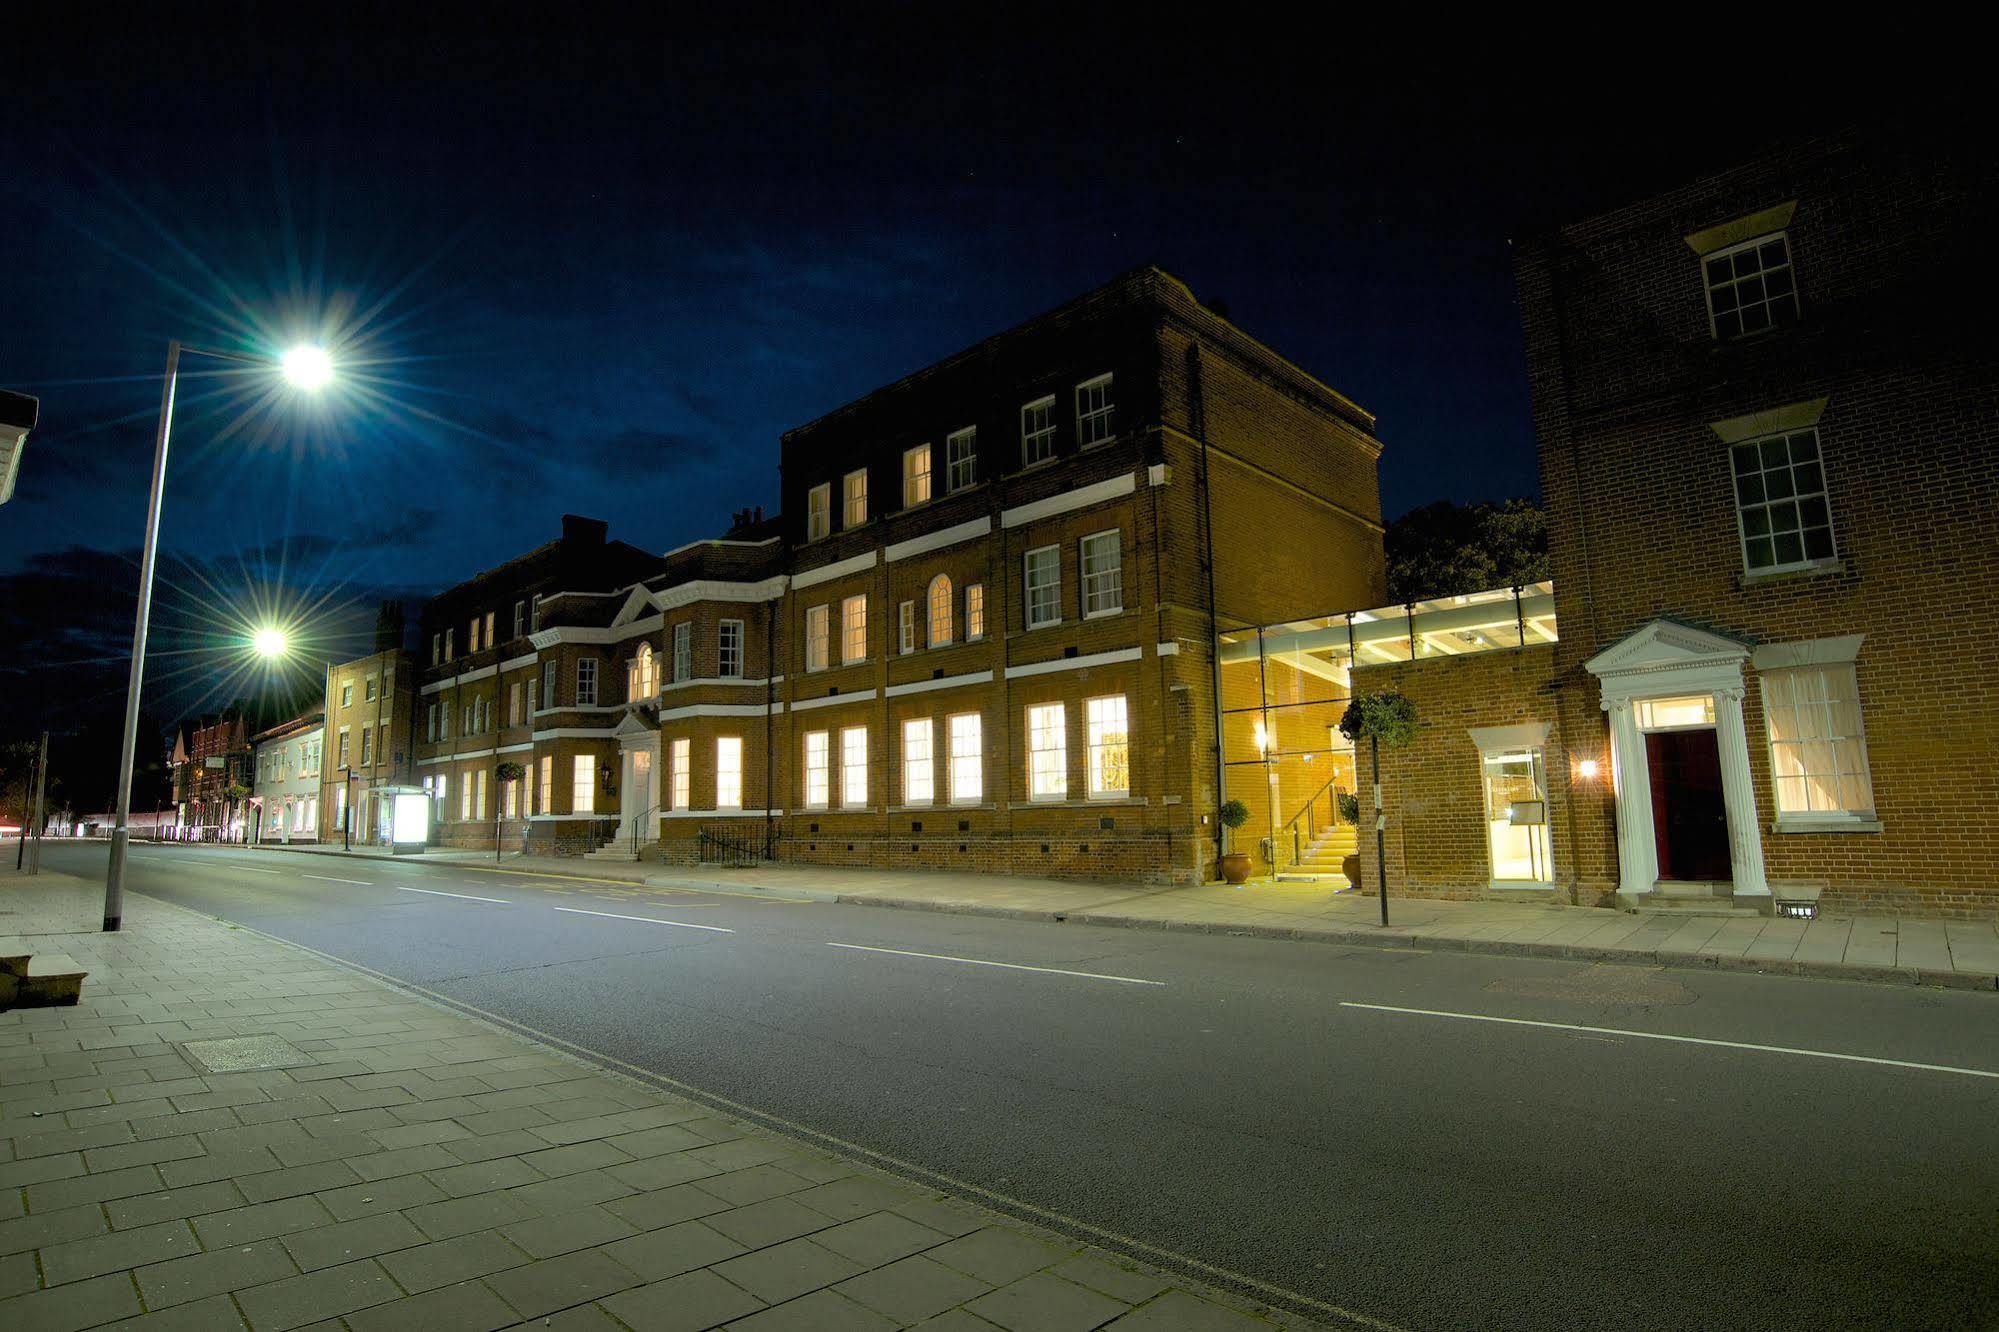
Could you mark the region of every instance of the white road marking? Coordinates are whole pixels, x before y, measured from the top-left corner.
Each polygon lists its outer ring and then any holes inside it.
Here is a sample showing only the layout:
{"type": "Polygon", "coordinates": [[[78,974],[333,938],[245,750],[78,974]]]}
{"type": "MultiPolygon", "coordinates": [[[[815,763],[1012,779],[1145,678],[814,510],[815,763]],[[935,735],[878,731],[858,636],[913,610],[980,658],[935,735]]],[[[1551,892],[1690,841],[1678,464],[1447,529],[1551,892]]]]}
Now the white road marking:
{"type": "Polygon", "coordinates": [[[373,881],[361,881],[337,877],[308,874],[302,874],[301,877],[315,880],[363,886],[373,886],[373,881]]]}
{"type": "Polygon", "coordinates": [[[1999,1071],[1986,1070],[1807,1049],[1649,1032],[1494,1016],[1341,1001],[1340,1006],[1365,1010],[1522,1026],[1808,1057],[1995,1079],[1999,1079],[1999,1071]]]}
{"type": "Polygon", "coordinates": [[[1120,983],[1156,986],[1164,986],[1166,982],[1155,980],[977,959],[835,942],[828,942],[827,946],[839,948],[935,960],[942,960],[982,966],[1061,975],[1120,983]]]}
{"type": "Polygon", "coordinates": [[[554,907],[556,911],[569,913],[671,926],[682,928],[723,933],[735,933],[733,929],[728,928],[612,913],[592,911],[574,908],[554,907]]]}
{"type": "Polygon", "coordinates": [[[397,886],[397,891],[402,891],[500,904],[512,904],[510,900],[456,893],[402,886],[397,886]]]}
{"type": "Polygon", "coordinates": [[[277,875],[283,875],[285,871],[280,871],[271,869],[267,869],[246,865],[238,865],[231,867],[241,871],[277,875]]]}

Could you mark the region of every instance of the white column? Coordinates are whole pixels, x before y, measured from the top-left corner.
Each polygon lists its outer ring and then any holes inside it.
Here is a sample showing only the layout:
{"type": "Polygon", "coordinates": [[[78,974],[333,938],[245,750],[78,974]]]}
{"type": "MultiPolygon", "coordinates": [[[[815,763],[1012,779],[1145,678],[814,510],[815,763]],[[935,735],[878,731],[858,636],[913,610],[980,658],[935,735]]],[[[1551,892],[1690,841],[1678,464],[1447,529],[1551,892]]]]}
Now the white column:
{"type": "Polygon", "coordinates": [[[1770,891],[1765,877],[1759,825],[1750,770],[1746,730],[1742,711],[1743,685],[1721,687],[1714,692],[1716,730],[1731,857],[1733,891],[1736,896],[1768,896],[1770,891]]]}
{"type": "Polygon", "coordinates": [[[1616,788],[1616,813],[1621,893],[1634,896],[1652,892],[1658,877],[1657,854],[1652,814],[1652,802],[1645,742],[1630,699],[1605,700],[1603,707],[1610,714],[1612,750],[1616,788]]]}

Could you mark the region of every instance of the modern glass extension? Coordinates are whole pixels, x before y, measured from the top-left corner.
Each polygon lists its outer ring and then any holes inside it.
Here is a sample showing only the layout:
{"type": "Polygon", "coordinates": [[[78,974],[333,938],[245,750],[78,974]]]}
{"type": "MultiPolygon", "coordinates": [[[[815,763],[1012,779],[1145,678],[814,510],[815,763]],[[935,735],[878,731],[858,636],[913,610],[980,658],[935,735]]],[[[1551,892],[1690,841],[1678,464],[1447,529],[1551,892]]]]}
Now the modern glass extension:
{"type": "MultiPolygon", "coordinates": [[[[1241,799],[1251,812],[1234,848],[1251,854],[1259,872],[1289,876],[1338,875],[1341,860],[1356,849],[1356,829],[1339,814],[1339,796],[1357,793],[1356,754],[1337,728],[1350,699],[1353,667],[1468,655],[1555,642],[1557,633],[1553,584],[1543,583],[1223,631],[1218,637],[1225,798],[1241,799]]],[[[1522,848],[1521,860],[1545,862],[1545,848],[1522,848]]]]}

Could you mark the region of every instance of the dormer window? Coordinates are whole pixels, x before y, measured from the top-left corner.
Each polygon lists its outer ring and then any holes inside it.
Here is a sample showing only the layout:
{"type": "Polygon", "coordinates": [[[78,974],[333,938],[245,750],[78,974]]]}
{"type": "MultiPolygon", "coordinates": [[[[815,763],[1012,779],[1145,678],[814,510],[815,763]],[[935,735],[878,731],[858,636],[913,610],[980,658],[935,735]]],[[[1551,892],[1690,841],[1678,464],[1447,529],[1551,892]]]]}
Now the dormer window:
{"type": "Polygon", "coordinates": [[[1713,335],[1718,340],[1732,340],[1796,323],[1800,315],[1786,233],[1776,232],[1707,255],[1702,262],[1713,335]]]}
{"type": "Polygon", "coordinates": [[[903,506],[908,508],[927,502],[932,495],[931,448],[929,444],[923,444],[906,450],[903,455],[903,506]]]}
{"type": "Polygon", "coordinates": [[[807,512],[807,540],[815,540],[823,538],[830,534],[830,482],[813,487],[809,492],[807,512]]]}
{"type": "Polygon", "coordinates": [[[866,522],[868,517],[868,473],[862,469],[845,474],[843,481],[843,528],[858,527],[866,522]]]}
{"type": "Polygon", "coordinates": [[[1076,391],[1077,435],[1079,447],[1085,448],[1110,440],[1113,436],[1114,401],[1112,395],[1112,375],[1103,374],[1078,385],[1076,391]]]}

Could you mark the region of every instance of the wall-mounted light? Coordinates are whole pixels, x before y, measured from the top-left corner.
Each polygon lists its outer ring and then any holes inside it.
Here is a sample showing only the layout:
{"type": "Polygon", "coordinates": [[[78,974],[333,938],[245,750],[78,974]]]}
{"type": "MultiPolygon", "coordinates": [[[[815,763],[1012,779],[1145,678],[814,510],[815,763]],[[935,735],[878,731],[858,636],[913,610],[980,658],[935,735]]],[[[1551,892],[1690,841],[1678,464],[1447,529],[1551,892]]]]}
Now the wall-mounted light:
{"type": "Polygon", "coordinates": [[[1270,747],[1270,736],[1265,725],[1260,721],[1255,724],[1253,736],[1255,744],[1260,754],[1267,754],[1270,747]]]}
{"type": "Polygon", "coordinates": [[[1600,763],[1594,759],[1582,759],[1577,766],[1577,772],[1579,777],[1585,780],[1596,780],[1600,774],[1600,763]]]}

